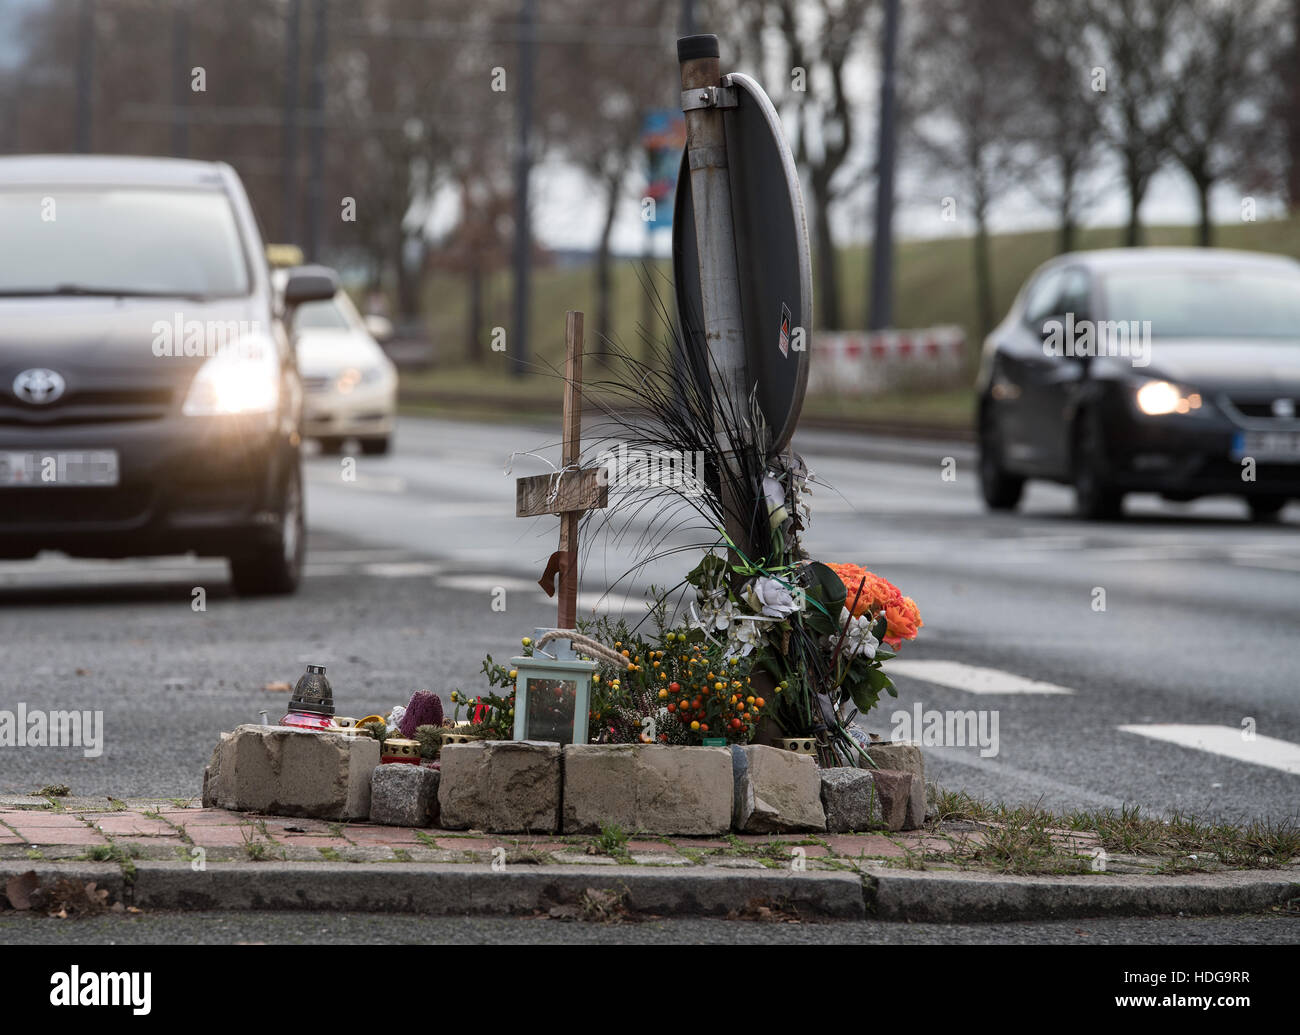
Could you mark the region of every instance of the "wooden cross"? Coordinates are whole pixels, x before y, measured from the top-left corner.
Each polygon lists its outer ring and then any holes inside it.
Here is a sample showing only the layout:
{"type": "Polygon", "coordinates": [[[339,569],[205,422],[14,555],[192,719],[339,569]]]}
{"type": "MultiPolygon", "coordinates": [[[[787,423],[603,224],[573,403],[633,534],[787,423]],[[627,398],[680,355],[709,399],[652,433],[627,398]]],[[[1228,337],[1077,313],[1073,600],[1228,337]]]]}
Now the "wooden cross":
{"type": "Polygon", "coordinates": [[[602,477],[602,468],[578,468],[581,450],[583,313],[569,310],[566,315],[566,350],[563,425],[562,465],[560,473],[518,478],[516,517],[535,517],[552,514],[561,518],[559,550],[552,554],[539,584],[550,597],[555,595],[555,578],[559,578],[558,629],[573,629],[576,623],[578,581],[578,523],[585,512],[608,507],[608,485],[602,477]]]}

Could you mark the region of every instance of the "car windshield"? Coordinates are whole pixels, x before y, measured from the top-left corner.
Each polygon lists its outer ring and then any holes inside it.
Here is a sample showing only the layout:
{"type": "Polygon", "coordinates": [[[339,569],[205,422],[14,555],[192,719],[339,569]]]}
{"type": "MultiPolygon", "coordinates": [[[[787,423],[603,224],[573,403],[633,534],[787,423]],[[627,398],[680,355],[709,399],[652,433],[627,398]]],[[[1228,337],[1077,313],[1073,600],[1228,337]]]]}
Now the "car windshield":
{"type": "Polygon", "coordinates": [[[1300,273],[1218,269],[1201,272],[1188,270],[1115,273],[1105,277],[1103,312],[1108,320],[1149,321],[1152,338],[1258,338],[1295,339],[1300,336],[1300,273]]]}
{"type": "Polygon", "coordinates": [[[226,297],[247,295],[251,289],[249,271],[230,202],[222,192],[210,190],[63,187],[46,189],[0,190],[0,296],[47,295],[128,295],[226,297]]]}
{"type": "Polygon", "coordinates": [[[317,330],[350,330],[350,325],[346,317],[333,299],[302,304],[298,307],[294,319],[294,330],[312,329],[317,330]]]}

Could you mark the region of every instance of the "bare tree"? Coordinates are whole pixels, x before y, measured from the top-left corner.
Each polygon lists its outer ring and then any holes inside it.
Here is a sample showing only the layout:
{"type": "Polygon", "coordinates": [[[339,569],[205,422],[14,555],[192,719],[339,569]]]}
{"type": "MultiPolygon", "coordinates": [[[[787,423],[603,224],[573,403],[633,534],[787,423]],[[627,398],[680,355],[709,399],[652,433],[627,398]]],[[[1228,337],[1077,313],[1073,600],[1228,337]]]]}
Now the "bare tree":
{"type": "Polygon", "coordinates": [[[974,222],[973,265],[979,328],[986,333],[995,323],[988,222],[991,208],[1004,191],[1024,177],[1028,163],[1024,116],[1029,103],[1029,81],[1015,45],[1014,23],[1020,13],[995,0],[921,0],[915,6],[904,57],[908,80],[915,85],[908,99],[914,126],[913,145],[930,166],[930,176],[944,172],[961,184],[974,222]]]}
{"type": "Polygon", "coordinates": [[[1241,5],[1230,0],[1195,0],[1182,10],[1178,22],[1178,46],[1181,53],[1180,70],[1171,108],[1169,143],[1170,152],[1191,178],[1197,191],[1199,215],[1198,241],[1203,247],[1211,244],[1210,190],[1215,182],[1236,169],[1241,145],[1265,113],[1266,98],[1265,79],[1269,72],[1270,41],[1275,35],[1276,6],[1265,1],[1241,5]]]}
{"type": "Polygon", "coordinates": [[[611,236],[619,210],[644,158],[640,143],[646,111],[677,104],[677,76],[671,39],[676,0],[627,0],[614,7],[586,0],[568,0],[549,11],[548,16],[583,24],[588,31],[577,42],[552,48],[543,67],[548,83],[549,103],[544,107],[544,131],[552,148],[584,171],[597,190],[602,209],[594,270],[596,305],[594,327],[597,349],[605,352],[613,329],[611,236]],[[663,39],[663,47],[647,46],[645,41],[663,39]],[[601,33],[603,27],[617,28],[617,32],[601,33]]]}
{"type": "Polygon", "coordinates": [[[1032,136],[1046,161],[1046,174],[1031,182],[1031,189],[1056,214],[1059,232],[1058,251],[1073,251],[1080,214],[1096,199],[1096,193],[1087,190],[1085,183],[1102,158],[1100,108],[1090,64],[1081,51],[1077,4],[1069,0],[1033,0],[1023,24],[1010,26],[1016,46],[1023,48],[1033,86],[1029,99],[1032,136]]]}
{"type": "Polygon", "coordinates": [[[874,6],[872,0],[727,0],[719,5],[720,15],[740,26],[736,38],[745,66],[756,72],[778,108],[799,170],[806,176],[810,197],[814,261],[817,281],[817,320],[822,327],[836,328],[842,325],[837,256],[832,230],[832,206],[852,184],[846,181],[849,161],[861,130],[861,108],[871,100],[854,94],[848,83],[848,65],[864,43],[867,16],[874,6]],[[780,73],[769,76],[761,74],[769,69],[780,73]]]}
{"type": "Polygon", "coordinates": [[[1182,0],[1089,0],[1084,23],[1101,56],[1099,68],[1104,77],[1103,130],[1118,156],[1130,207],[1124,242],[1131,247],[1139,244],[1141,239],[1140,208],[1151,180],[1169,154],[1172,103],[1178,87],[1170,70],[1174,60],[1173,39],[1175,17],[1182,0]]]}

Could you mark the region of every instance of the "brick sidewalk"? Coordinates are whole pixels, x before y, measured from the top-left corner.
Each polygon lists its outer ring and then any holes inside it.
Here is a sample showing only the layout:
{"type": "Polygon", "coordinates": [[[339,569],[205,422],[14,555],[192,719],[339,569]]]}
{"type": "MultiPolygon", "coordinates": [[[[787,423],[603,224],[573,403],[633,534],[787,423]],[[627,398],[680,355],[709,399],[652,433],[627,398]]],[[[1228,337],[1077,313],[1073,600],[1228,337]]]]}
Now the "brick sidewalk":
{"type": "Polygon", "coordinates": [[[940,839],[923,831],[893,834],[734,835],[724,838],[630,838],[613,851],[602,850],[598,837],[587,835],[501,835],[320,821],[206,809],[179,799],[129,800],[64,798],[54,804],[42,797],[0,796],[0,860],[138,859],[149,860],[191,860],[200,848],[208,861],[239,861],[491,863],[496,849],[506,849],[506,863],[636,864],[653,866],[702,865],[741,868],[787,868],[798,850],[809,869],[844,869],[865,860],[903,860],[911,853],[922,853],[940,839]]]}

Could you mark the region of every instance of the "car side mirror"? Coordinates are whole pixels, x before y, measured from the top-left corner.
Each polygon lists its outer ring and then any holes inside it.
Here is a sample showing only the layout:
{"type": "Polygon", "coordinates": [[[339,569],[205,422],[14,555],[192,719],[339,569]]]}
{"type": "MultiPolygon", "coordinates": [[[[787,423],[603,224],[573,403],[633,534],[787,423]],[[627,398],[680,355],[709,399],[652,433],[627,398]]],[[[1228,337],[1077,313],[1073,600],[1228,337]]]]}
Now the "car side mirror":
{"type": "Polygon", "coordinates": [[[389,341],[394,337],[395,331],[393,323],[386,317],[376,314],[369,314],[364,317],[364,323],[367,330],[377,343],[383,344],[389,341]]]}
{"type": "Polygon", "coordinates": [[[283,299],[286,310],[308,302],[332,299],[339,289],[338,277],[334,270],[328,267],[317,265],[307,265],[293,268],[289,271],[283,293],[283,299]]]}

